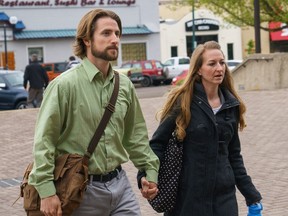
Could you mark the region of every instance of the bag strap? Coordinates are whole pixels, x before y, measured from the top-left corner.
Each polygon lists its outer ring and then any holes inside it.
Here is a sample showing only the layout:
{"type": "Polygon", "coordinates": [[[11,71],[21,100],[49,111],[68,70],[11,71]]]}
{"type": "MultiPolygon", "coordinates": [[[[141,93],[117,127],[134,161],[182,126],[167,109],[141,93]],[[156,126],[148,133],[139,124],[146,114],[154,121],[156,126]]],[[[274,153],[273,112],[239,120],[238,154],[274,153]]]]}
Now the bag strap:
{"type": "Polygon", "coordinates": [[[119,90],[119,76],[118,72],[114,71],[115,82],[114,85],[114,89],[109,102],[107,106],[105,107],[105,111],[101,120],[96,130],[94,135],[91,140],[88,147],[83,159],[83,163],[88,166],[88,162],[98,143],[109,121],[112,114],[113,113],[115,112],[115,106],[119,90]]]}

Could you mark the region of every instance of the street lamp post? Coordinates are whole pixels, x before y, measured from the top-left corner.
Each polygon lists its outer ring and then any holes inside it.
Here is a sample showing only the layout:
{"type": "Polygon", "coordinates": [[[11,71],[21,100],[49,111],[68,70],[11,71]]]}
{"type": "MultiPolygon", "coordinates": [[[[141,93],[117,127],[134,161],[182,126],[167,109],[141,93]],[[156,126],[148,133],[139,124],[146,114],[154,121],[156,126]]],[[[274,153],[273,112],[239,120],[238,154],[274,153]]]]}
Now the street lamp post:
{"type": "MultiPolygon", "coordinates": [[[[4,35],[4,48],[5,58],[5,62],[4,69],[7,70],[8,70],[8,58],[7,43],[7,25],[5,22],[3,26],[0,26],[2,28],[3,28],[4,33],[3,37],[4,35]]],[[[16,24],[18,20],[17,17],[13,16],[12,15],[9,19],[9,23],[13,25],[15,25],[16,24]]]]}
{"type": "Polygon", "coordinates": [[[191,56],[194,51],[195,47],[195,21],[194,23],[195,15],[195,0],[193,0],[192,9],[192,49],[191,56]]]}
{"type": "Polygon", "coordinates": [[[6,24],[3,25],[4,33],[4,48],[5,58],[5,62],[4,69],[7,70],[8,68],[8,58],[7,45],[7,41],[6,28],[6,24]]]}
{"type": "Polygon", "coordinates": [[[192,54],[193,53],[196,46],[195,47],[196,42],[195,35],[195,3],[198,3],[198,0],[193,0],[192,7],[192,49],[191,56],[192,54]]]}
{"type": "Polygon", "coordinates": [[[260,9],[259,0],[254,0],[254,22],[255,38],[255,52],[257,53],[261,53],[261,41],[260,24],[260,9]]]}

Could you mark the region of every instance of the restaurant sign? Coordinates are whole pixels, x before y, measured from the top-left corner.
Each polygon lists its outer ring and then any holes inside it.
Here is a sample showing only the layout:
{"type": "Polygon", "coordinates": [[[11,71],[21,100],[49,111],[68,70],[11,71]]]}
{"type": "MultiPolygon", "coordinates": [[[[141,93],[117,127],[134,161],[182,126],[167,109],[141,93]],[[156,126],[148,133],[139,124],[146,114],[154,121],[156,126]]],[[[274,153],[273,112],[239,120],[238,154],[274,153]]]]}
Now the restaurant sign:
{"type": "MultiPolygon", "coordinates": [[[[195,19],[194,22],[195,27],[195,31],[210,31],[219,30],[219,21],[212,19],[206,18],[203,18],[199,19],[195,19]]],[[[185,22],[185,26],[186,32],[192,31],[193,29],[193,22],[192,20],[185,22]]]]}
{"type": "Polygon", "coordinates": [[[271,41],[279,41],[288,40],[288,27],[285,23],[277,22],[271,22],[269,23],[270,35],[271,41]],[[278,28],[284,28],[281,30],[277,31],[273,31],[273,29],[277,29],[278,28]]]}
{"type": "Polygon", "coordinates": [[[0,7],[13,8],[29,8],[42,7],[40,8],[47,7],[52,8],[59,7],[75,7],[96,6],[129,6],[134,5],[136,4],[136,0],[0,0],[0,7]]]}

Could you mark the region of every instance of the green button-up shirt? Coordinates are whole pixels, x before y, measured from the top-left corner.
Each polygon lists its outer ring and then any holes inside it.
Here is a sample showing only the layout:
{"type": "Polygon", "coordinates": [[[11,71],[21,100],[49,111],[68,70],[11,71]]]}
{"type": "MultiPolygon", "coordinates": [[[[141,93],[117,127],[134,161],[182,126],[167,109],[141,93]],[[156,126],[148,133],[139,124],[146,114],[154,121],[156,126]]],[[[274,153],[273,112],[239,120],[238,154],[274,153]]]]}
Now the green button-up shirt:
{"type": "MultiPolygon", "coordinates": [[[[103,115],[106,106],[110,99],[114,86],[114,74],[112,68],[105,80],[100,72],[86,57],[81,64],[62,74],[51,82],[45,91],[44,98],[37,118],[34,141],[34,166],[29,178],[29,184],[34,185],[39,193],[40,197],[44,198],[55,194],[56,192],[53,180],[54,162],[56,157],[62,154],[71,153],[84,154],[95,131],[103,115]]],[[[149,147],[149,143],[146,125],[135,90],[134,86],[126,76],[120,74],[120,88],[114,112],[100,140],[96,149],[92,155],[89,162],[89,174],[105,174],[113,170],[121,164],[126,162],[130,159],[137,168],[142,171],[145,170],[147,175],[147,180],[157,183],[159,163],[158,158],[149,147]]]]}

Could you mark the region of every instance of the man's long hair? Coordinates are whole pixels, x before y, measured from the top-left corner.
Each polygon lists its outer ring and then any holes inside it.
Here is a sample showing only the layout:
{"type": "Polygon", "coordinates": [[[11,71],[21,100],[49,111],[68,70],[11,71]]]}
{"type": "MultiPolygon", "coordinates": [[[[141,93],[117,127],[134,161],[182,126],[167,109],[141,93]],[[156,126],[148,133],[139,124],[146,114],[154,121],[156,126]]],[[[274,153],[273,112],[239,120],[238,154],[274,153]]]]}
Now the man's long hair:
{"type": "MultiPolygon", "coordinates": [[[[213,41],[209,41],[205,43],[198,45],[194,51],[190,61],[190,66],[186,77],[183,84],[177,88],[172,89],[170,93],[168,94],[168,98],[164,105],[163,109],[159,112],[161,121],[171,114],[172,110],[175,109],[175,106],[179,106],[178,114],[176,120],[176,127],[177,135],[178,139],[183,140],[186,135],[185,129],[186,129],[191,119],[191,113],[190,106],[192,101],[195,82],[201,82],[201,78],[198,73],[203,63],[203,54],[206,50],[217,49],[221,51],[221,47],[217,42],[213,41]]],[[[227,65],[226,64],[225,75],[223,81],[220,85],[227,89],[238,99],[240,103],[239,112],[239,126],[240,130],[244,130],[245,124],[244,114],[246,110],[245,105],[236,91],[233,85],[233,80],[227,65]]]]}
{"type": "Polygon", "coordinates": [[[82,59],[87,56],[86,55],[86,47],[84,43],[84,40],[91,40],[93,39],[93,35],[96,28],[96,23],[98,19],[105,17],[109,17],[116,21],[120,30],[120,37],[122,34],[122,25],[120,17],[115,13],[113,11],[100,9],[95,9],[93,10],[92,10],[86,14],[84,16],[80,21],[78,26],[75,40],[73,48],[74,48],[74,54],[81,59],[82,59]]]}

